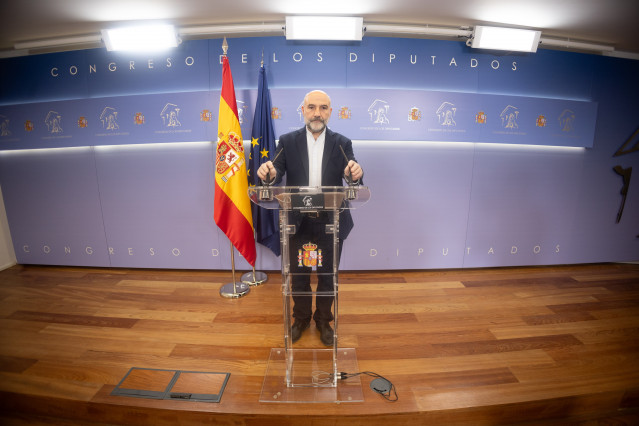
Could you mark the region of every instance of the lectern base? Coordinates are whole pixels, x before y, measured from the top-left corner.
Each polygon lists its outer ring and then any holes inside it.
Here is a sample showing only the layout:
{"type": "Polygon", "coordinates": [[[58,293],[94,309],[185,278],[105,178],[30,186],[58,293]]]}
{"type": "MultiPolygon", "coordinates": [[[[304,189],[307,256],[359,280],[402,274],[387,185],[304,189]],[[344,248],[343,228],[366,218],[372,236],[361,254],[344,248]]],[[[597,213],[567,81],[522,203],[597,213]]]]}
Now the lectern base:
{"type": "MultiPolygon", "coordinates": [[[[293,349],[289,351],[296,360],[291,371],[293,386],[287,386],[286,375],[286,352],[284,348],[272,348],[260,398],[260,402],[292,403],[327,403],[360,402],[364,401],[360,376],[334,382],[331,378],[332,371],[325,371],[326,360],[333,358],[333,349],[293,349]]],[[[337,372],[355,373],[359,371],[356,355],[354,348],[338,348],[337,353],[337,372]]]]}

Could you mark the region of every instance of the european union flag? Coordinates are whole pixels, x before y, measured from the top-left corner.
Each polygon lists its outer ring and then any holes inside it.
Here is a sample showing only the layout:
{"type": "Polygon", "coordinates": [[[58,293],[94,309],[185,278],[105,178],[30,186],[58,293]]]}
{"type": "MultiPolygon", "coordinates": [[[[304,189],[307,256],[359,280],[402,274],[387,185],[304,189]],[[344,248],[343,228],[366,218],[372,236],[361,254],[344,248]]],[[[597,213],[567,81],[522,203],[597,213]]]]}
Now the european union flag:
{"type": "MultiPolygon", "coordinates": [[[[260,69],[258,81],[258,91],[251,137],[251,146],[249,158],[249,168],[248,177],[250,186],[260,185],[257,170],[261,164],[274,158],[276,146],[271,112],[271,100],[268,88],[265,69],[263,64],[260,69]]],[[[252,209],[253,219],[257,242],[269,248],[277,256],[281,255],[278,220],[276,216],[277,212],[253,205],[252,209]]]]}

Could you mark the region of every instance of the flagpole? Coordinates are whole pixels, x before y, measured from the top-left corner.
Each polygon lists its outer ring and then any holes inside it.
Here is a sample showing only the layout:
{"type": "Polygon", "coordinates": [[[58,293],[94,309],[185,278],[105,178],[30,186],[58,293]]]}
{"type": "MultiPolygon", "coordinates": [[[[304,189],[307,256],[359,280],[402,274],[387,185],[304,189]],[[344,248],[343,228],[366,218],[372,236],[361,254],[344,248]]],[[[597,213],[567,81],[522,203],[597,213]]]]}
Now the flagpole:
{"type": "MultiPolygon", "coordinates": [[[[258,286],[266,282],[268,278],[267,274],[261,271],[256,271],[255,266],[252,266],[252,271],[244,273],[241,278],[242,283],[248,284],[250,286],[258,286]]],[[[257,241],[257,232],[254,223],[254,240],[257,241]]],[[[263,50],[262,53],[262,58],[261,65],[263,68],[263,50]]]]}
{"type": "MultiPolygon", "coordinates": [[[[250,288],[247,284],[243,283],[236,283],[235,271],[234,248],[232,241],[229,241],[230,245],[232,273],[233,282],[228,284],[223,285],[220,289],[220,295],[225,298],[239,298],[244,296],[250,292],[250,288]]],[[[228,44],[226,38],[224,36],[222,47],[224,56],[227,56],[228,44]]]]}
{"type": "MultiPolygon", "coordinates": [[[[255,270],[255,266],[253,266],[251,271],[246,273],[242,275],[241,280],[242,282],[247,284],[250,286],[258,286],[264,283],[268,280],[268,275],[264,272],[255,270]]],[[[262,52],[261,63],[260,65],[262,69],[264,66],[264,51],[262,48],[262,52]]],[[[257,243],[257,231],[256,224],[254,224],[254,239],[257,243]]],[[[254,206],[252,208],[258,208],[260,207],[254,206]]]]}
{"type": "MultiPolygon", "coordinates": [[[[267,274],[264,272],[255,270],[255,266],[253,266],[251,271],[244,273],[241,278],[242,283],[248,284],[250,286],[258,286],[266,282],[268,278],[267,274]]],[[[254,237],[257,242],[257,233],[254,228],[254,237]]]]}
{"type": "Polygon", "coordinates": [[[230,242],[232,273],[233,282],[225,285],[220,288],[220,295],[225,298],[239,298],[244,296],[250,292],[250,288],[247,284],[243,283],[236,283],[235,271],[234,248],[232,242],[230,242]]]}

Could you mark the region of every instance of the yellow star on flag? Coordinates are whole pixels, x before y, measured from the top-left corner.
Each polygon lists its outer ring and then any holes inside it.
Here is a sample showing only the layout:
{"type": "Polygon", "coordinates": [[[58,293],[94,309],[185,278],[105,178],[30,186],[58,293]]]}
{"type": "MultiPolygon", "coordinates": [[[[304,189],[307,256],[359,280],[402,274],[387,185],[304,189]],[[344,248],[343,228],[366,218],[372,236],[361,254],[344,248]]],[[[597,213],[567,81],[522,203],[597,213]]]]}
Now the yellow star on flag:
{"type": "Polygon", "coordinates": [[[252,147],[257,146],[255,145],[259,145],[259,140],[261,137],[261,136],[258,138],[252,138],[251,145],[252,143],[252,147]]]}
{"type": "Polygon", "coordinates": [[[261,158],[268,158],[269,152],[266,148],[261,151],[260,150],[261,158]]]}

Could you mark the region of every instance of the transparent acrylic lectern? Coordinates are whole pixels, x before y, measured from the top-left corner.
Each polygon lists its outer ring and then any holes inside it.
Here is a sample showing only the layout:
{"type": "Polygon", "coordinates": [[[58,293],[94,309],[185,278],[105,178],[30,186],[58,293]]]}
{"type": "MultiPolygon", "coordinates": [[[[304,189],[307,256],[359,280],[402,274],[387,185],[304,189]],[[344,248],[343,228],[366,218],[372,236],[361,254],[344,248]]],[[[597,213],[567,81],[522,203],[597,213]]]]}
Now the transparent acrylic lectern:
{"type": "Polygon", "coordinates": [[[290,187],[258,186],[249,188],[249,196],[253,202],[266,209],[279,209],[279,222],[281,247],[283,312],[284,320],[284,348],[272,348],[260,398],[260,402],[351,402],[364,401],[359,377],[346,380],[338,380],[338,372],[358,372],[357,361],[354,348],[340,348],[338,326],[338,274],[340,245],[339,232],[341,212],[347,209],[354,209],[369,201],[370,193],[368,187],[351,185],[343,187],[290,187]],[[312,306],[311,312],[317,311],[317,305],[324,305],[322,312],[330,311],[334,333],[331,346],[322,343],[314,320],[310,320],[310,326],[294,344],[291,339],[294,320],[295,306],[312,306]],[[300,281],[303,286],[310,281],[310,288],[300,290],[300,281]]]}

